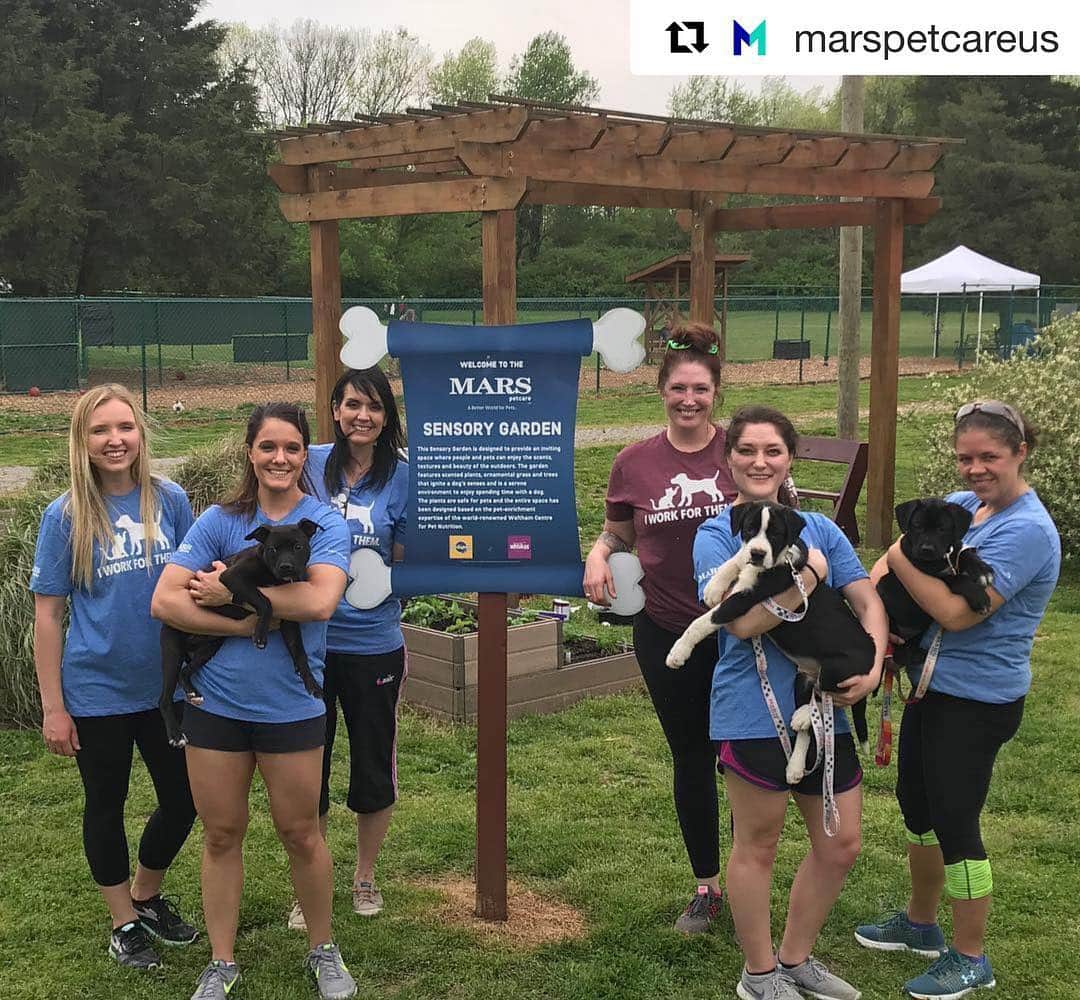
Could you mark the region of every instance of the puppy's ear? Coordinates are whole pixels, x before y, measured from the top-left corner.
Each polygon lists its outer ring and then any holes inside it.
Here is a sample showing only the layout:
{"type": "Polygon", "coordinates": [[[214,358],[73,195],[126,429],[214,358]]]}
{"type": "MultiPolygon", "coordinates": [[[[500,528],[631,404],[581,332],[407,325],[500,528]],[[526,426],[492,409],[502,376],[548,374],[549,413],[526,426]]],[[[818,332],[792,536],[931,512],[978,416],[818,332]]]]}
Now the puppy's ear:
{"type": "Polygon", "coordinates": [[[797,511],[793,508],[787,507],[782,507],[782,517],[785,524],[791,534],[792,539],[798,538],[806,525],[805,518],[797,511]]]}
{"type": "Polygon", "coordinates": [[[304,518],[297,524],[308,538],[311,538],[316,531],[321,529],[321,525],[318,524],[310,519],[304,518]]]}
{"type": "Polygon", "coordinates": [[[952,503],[947,504],[948,513],[952,520],[954,529],[956,542],[960,543],[963,537],[970,527],[973,518],[973,514],[965,508],[958,504],[952,503]]]}
{"type": "Polygon", "coordinates": [[[261,525],[245,537],[245,540],[255,540],[261,543],[265,542],[270,530],[266,525],[261,525]]]}
{"type": "Polygon", "coordinates": [[[730,517],[732,533],[733,537],[738,537],[741,532],[743,524],[754,504],[749,503],[744,503],[730,506],[730,517]]]}
{"type": "Polygon", "coordinates": [[[913,499],[900,504],[895,509],[896,520],[902,533],[908,532],[911,519],[915,511],[922,502],[918,499],[913,499]]]}

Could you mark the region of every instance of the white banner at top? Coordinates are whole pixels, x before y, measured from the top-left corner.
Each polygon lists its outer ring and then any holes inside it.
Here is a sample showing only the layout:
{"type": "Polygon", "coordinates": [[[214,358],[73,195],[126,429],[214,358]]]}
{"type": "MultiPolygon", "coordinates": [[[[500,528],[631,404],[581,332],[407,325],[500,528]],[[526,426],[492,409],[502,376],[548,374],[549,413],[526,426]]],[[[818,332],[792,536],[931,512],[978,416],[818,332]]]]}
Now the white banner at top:
{"type": "Polygon", "coordinates": [[[915,0],[904,4],[868,3],[864,0],[828,0],[824,3],[760,2],[701,0],[631,0],[631,71],[636,75],[1047,75],[1080,73],[1080,3],[1034,0],[1021,4],[960,4],[915,0]]]}

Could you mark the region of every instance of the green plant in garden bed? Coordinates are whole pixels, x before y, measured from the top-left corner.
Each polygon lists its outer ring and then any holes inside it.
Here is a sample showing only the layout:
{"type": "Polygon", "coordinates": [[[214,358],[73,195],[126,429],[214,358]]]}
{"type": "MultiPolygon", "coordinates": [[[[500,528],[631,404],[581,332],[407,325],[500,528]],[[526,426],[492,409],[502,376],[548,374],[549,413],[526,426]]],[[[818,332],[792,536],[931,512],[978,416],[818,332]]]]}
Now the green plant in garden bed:
{"type": "MultiPolygon", "coordinates": [[[[473,633],[478,629],[477,606],[471,602],[463,602],[451,597],[437,595],[411,598],[403,606],[402,623],[457,635],[473,633]]],[[[542,617],[535,611],[527,608],[517,609],[508,609],[507,625],[511,627],[532,623],[542,617]]]]}

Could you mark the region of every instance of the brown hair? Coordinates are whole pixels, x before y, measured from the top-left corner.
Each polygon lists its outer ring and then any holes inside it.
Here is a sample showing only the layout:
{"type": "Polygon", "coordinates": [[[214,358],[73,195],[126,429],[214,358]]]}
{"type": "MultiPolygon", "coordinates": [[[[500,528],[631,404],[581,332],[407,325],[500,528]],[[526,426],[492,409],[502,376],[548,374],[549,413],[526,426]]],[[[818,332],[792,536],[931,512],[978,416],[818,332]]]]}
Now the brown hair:
{"type": "Polygon", "coordinates": [[[956,421],[953,433],[953,443],[954,447],[960,434],[970,430],[983,430],[1009,448],[1013,454],[1018,453],[1021,443],[1027,443],[1028,454],[1036,448],[1038,440],[1038,432],[1023,413],[1011,403],[1007,407],[1012,411],[1023,425],[1023,433],[1008,417],[982,409],[977,409],[956,421]]]}
{"type": "MultiPolygon", "coordinates": [[[[128,389],[121,384],[107,384],[92,388],[78,399],[72,413],[68,448],[71,484],[63,510],[71,523],[72,583],[89,591],[93,580],[93,541],[97,541],[103,553],[110,547],[114,531],[101,490],[100,475],[89,459],[88,440],[94,412],[99,406],[113,400],[126,404],[131,410],[140,439],[139,454],[129,469],[133,487],[140,487],[140,514],[145,534],[145,552],[153,552],[159,513],[161,508],[157,478],[151,475],[149,429],[145,415],[128,389]]],[[[148,572],[152,561],[147,560],[148,572]]]]}
{"type": "Polygon", "coordinates": [[[668,342],[686,346],[674,347],[668,345],[658,372],[657,385],[659,389],[663,390],[674,367],[683,362],[694,362],[702,364],[707,368],[716,387],[721,386],[722,366],[718,351],[719,340],[714,329],[708,323],[691,322],[677,325],[669,331],[668,342]]]}
{"type": "MultiPolygon", "coordinates": [[[[301,435],[305,451],[310,446],[310,430],[304,409],[296,404],[284,402],[269,402],[255,407],[249,419],[245,436],[245,443],[249,453],[265,421],[269,419],[278,419],[293,425],[301,435]]],[[[241,480],[221,505],[227,512],[252,516],[258,507],[258,481],[249,458],[245,465],[241,480]]],[[[298,485],[303,492],[312,493],[305,466],[301,473],[298,485]]]]}
{"type": "MultiPolygon", "coordinates": [[[[798,432],[788,417],[776,409],[762,405],[749,405],[741,408],[733,414],[725,433],[724,454],[730,456],[748,425],[769,424],[776,429],[794,460],[799,440],[798,432]]],[[[798,494],[790,475],[779,487],[777,500],[781,505],[795,508],[799,507],[798,494]]]]}

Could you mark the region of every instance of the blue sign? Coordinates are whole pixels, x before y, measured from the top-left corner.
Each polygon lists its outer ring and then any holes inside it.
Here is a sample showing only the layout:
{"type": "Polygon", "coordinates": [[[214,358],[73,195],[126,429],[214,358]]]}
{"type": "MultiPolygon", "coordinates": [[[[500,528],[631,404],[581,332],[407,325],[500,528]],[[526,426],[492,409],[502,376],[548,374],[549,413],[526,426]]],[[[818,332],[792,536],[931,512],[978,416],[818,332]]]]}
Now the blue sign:
{"type": "Polygon", "coordinates": [[[409,517],[405,541],[406,562],[393,566],[393,593],[404,596],[444,591],[580,593],[582,573],[573,468],[577,394],[581,359],[593,350],[593,325],[588,319],[503,327],[470,327],[390,321],[385,342],[390,354],[400,359],[408,423],[410,478],[409,517]]]}

